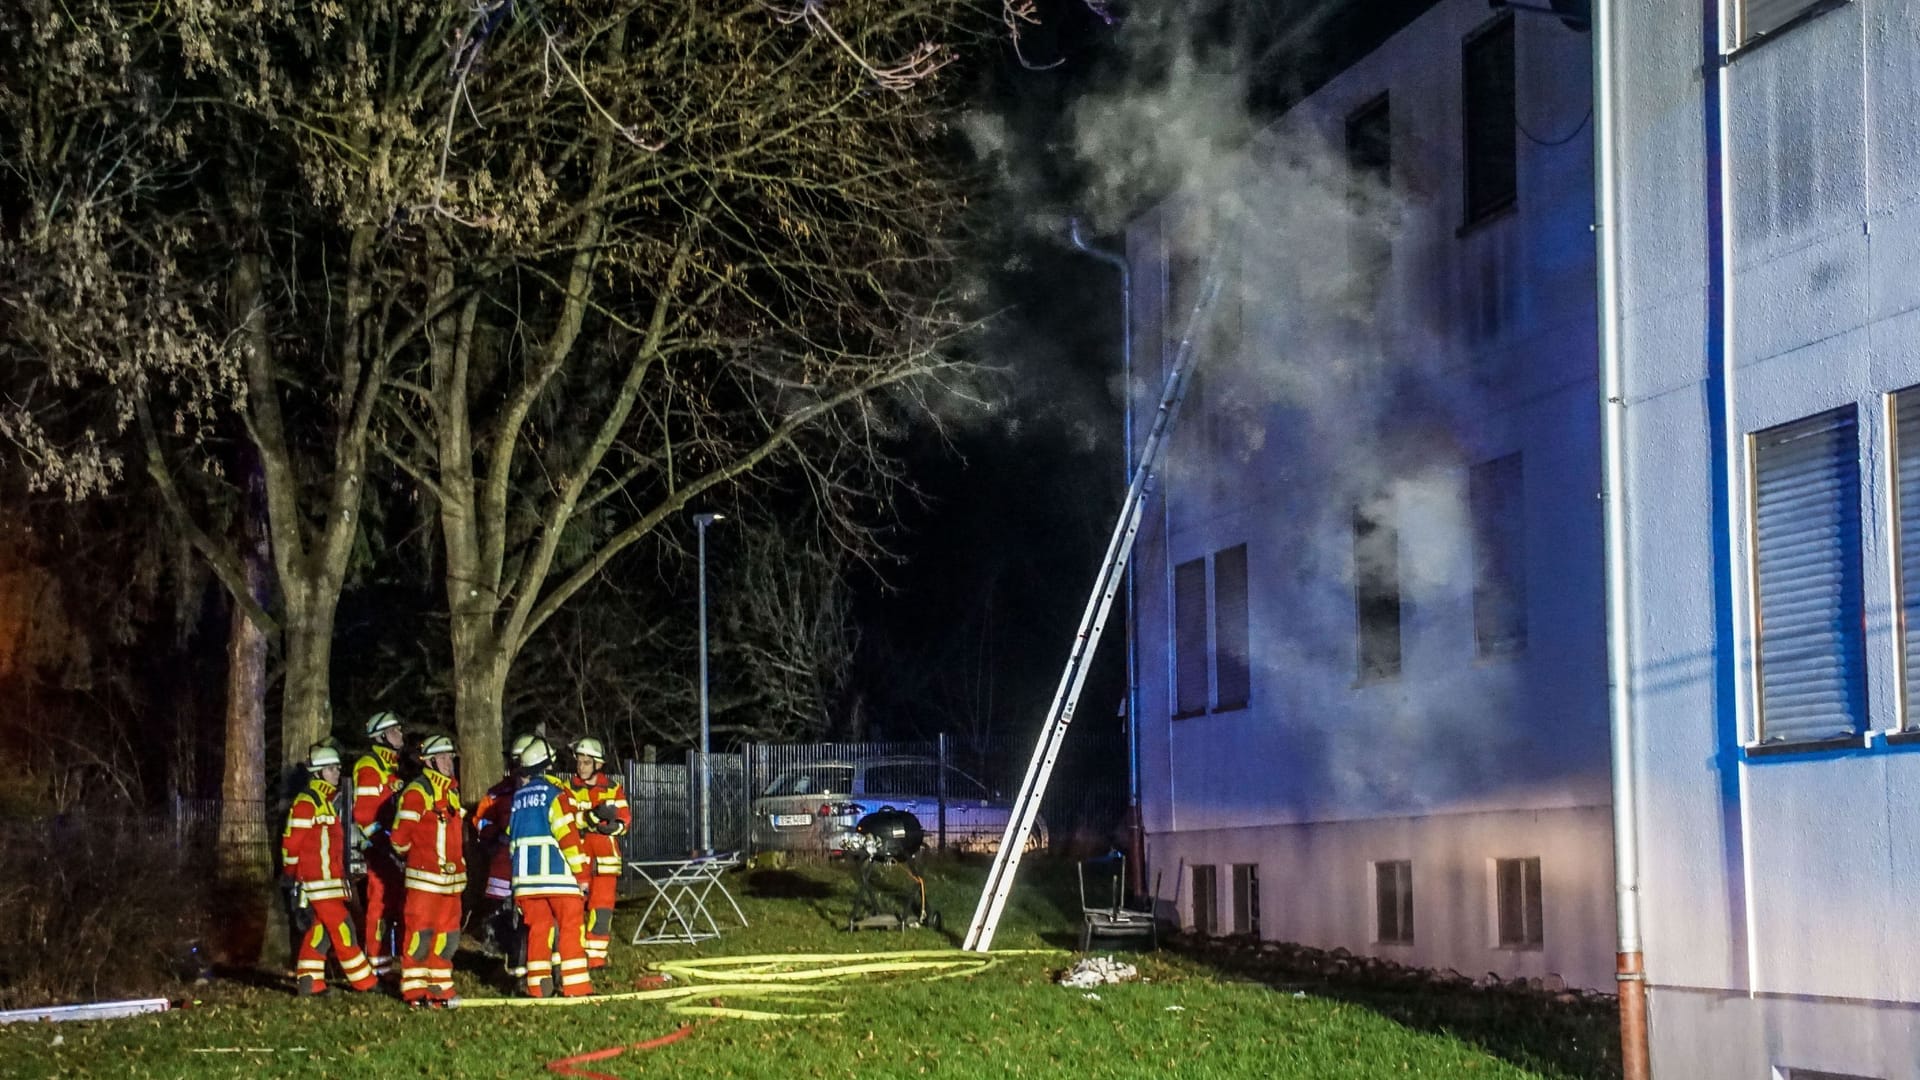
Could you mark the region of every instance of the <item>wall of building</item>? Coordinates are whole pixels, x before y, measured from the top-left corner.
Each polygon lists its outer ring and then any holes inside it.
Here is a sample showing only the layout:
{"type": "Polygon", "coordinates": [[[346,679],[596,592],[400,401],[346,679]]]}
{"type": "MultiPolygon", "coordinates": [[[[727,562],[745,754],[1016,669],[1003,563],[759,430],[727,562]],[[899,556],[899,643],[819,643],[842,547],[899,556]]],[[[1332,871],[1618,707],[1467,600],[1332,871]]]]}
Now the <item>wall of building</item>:
{"type": "Polygon", "coordinates": [[[1755,739],[1747,435],[1848,403],[1858,410],[1868,727],[1885,733],[1903,726],[1887,393],[1920,382],[1920,68],[1914,61],[1920,15],[1910,3],[1856,0],[1726,59],[1711,6],[1637,5],[1621,8],[1621,226],[1632,564],[1635,568],[1635,696],[1641,732],[1643,918],[1659,1076],[1766,1077],[1771,1066],[1889,1077],[1915,1075],[1911,1003],[1920,1002],[1920,929],[1903,912],[1920,879],[1920,846],[1906,822],[1920,789],[1920,758],[1877,737],[1851,751],[1757,757],[1742,749],[1755,739]]]}
{"type": "Polygon", "coordinates": [[[1610,982],[1608,791],[1591,231],[1588,38],[1551,19],[1516,19],[1517,118],[1521,122],[1516,209],[1463,229],[1461,42],[1490,16],[1478,0],[1447,0],[1284,116],[1245,149],[1221,209],[1188,192],[1142,216],[1128,236],[1136,291],[1136,400],[1149,416],[1187,298],[1215,249],[1228,250],[1228,332],[1209,338],[1201,388],[1187,405],[1136,555],[1143,809],[1161,894],[1191,920],[1184,866],[1252,860],[1262,866],[1263,934],[1467,971],[1559,975],[1590,986],[1610,982]],[[1173,720],[1171,566],[1247,543],[1252,695],[1247,707],[1173,720]],[[1516,451],[1522,455],[1527,644],[1517,655],[1479,656],[1473,621],[1474,539],[1466,494],[1471,466],[1516,451]],[[1342,143],[1347,116],[1385,91],[1392,115],[1392,257],[1384,286],[1362,312],[1339,284],[1355,228],[1344,199],[1342,143]],[[1354,599],[1354,505],[1380,495],[1400,527],[1402,668],[1395,678],[1359,680],[1354,599]],[[1487,859],[1540,855],[1555,913],[1541,954],[1488,949],[1487,859]],[[1415,861],[1417,946],[1374,946],[1368,863],[1403,856],[1415,861]]]}

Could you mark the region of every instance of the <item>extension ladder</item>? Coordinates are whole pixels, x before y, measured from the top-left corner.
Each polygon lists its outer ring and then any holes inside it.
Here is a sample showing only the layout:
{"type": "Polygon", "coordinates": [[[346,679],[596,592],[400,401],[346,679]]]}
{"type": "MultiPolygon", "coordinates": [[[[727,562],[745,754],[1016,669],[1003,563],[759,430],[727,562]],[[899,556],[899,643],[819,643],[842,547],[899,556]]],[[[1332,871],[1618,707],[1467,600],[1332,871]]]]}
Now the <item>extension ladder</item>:
{"type": "Polygon", "coordinates": [[[1067,730],[1073,718],[1093,653],[1104,629],[1138,533],[1147,500],[1153,468],[1163,450],[1185,394],[1193,366],[1196,341],[1220,288],[1221,261],[1217,256],[1194,305],[1163,390],[1157,413],[1144,441],[1122,507],[1035,750],[1008,819],[1006,830],[962,946],[966,951],[988,952],[1067,730]]]}

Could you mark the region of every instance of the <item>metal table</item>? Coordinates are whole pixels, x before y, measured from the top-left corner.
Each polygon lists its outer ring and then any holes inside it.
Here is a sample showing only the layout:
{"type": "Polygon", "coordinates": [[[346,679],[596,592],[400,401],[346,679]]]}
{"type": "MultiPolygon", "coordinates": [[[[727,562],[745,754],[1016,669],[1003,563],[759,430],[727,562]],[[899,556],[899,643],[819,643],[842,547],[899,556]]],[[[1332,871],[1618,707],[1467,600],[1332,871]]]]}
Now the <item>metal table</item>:
{"type": "Polygon", "coordinates": [[[723,872],[740,864],[739,851],[683,858],[629,861],[625,865],[654,890],[652,896],[639,920],[630,943],[634,945],[675,943],[688,944],[720,937],[721,931],[710,909],[710,899],[716,891],[729,905],[743,928],[749,923],[721,879],[723,872]],[[657,909],[660,913],[659,927],[651,933],[647,931],[657,909]]]}

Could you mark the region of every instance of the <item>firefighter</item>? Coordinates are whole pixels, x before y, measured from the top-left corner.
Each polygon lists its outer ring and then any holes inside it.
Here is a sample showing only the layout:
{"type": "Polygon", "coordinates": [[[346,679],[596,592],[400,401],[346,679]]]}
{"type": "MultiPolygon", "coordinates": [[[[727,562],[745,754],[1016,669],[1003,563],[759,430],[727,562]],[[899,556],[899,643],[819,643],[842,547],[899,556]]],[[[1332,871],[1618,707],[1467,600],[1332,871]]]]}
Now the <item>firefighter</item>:
{"type": "Polygon", "coordinates": [[[305,766],[310,776],[306,787],[292,801],[281,843],[282,875],[297,886],[295,920],[302,923],[295,970],[297,994],[314,997],[329,992],[326,981],[327,959],[330,952],[352,990],[369,991],[377,985],[377,978],[357,942],[348,903],[350,894],[344,874],[347,835],[334,801],[341,777],[341,761],[337,750],[318,744],[310,752],[305,766]]]}
{"type": "Polygon", "coordinates": [[[552,957],[559,956],[558,992],[564,996],[581,996],[593,993],[584,947],[583,902],[591,864],[581,849],[576,825],[577,810],[561,779],[549,774],[551,751],[543,741],[535,740],[520,755],[522,784],[513,797],[507,829],[513,857],[513,893],[527,936],[526,994],[531,997],[552,997],[555,991],[552,957]]]}
{"type": "Polygon", "coordinates": [[[616,838],[626,834],[631,824],[631,813],[621,781],[601,771],[606,756],[599,740],[590,737],[577,740],[572,747],[575,758],[575,772],[567,786],[579,809],[576,825],[591,863],[586,904],[585,946],[590,970],[607,966],[614,907],[623,862],[616,838]]]}
{"type": "Polygon", "coordinates": [[[392,851],[404,861],[404,948],[402,954],[401,997],[412,1006],[443,1007],[458,1004],[453,985],[453,959],[460,937],[461,905],[467,879],[464,845],[465,816],[458,795],[455,746],[447,736],[430,736],[420,748],[423,771],[402,789],[390,837],[392,851]]]}
{"type": "Polygon", "coordinates": [[[513,796],[519,785],[519,778],[516,774],[520,755],[536,738],[530,734],[521,734],[510,745],[504,777],[485,793],[473,812],[473,826],[478,842],[487,853],[487,875],[483,901],[474,914],[475,925],[484,926],[493,944],[505,952],[509,977],[517,981],[525,977],[524,939],[512,898],[512,856],[505,832],[513,796]]]}
{"type": "Polygon", "coordinates": [[[389,834],[393,824],[398,793],[402,788],[400,751],[406,739],[398,716],[383,710],[369,717],[365,729],[371,744],[368,752],[356,761],[353,774],[352,818],[366,867],[364,929],[368,958],[378,976],[388,976],[392,966],[391,926],[403,900],[403,875],[391,848],[389,834]]]}

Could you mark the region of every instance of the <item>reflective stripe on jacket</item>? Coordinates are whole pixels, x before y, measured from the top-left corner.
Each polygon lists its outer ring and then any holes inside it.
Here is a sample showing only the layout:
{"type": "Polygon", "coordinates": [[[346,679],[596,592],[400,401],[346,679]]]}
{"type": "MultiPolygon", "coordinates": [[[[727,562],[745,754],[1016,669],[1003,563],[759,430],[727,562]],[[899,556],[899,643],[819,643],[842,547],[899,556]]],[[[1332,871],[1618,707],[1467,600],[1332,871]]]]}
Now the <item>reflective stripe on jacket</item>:
{"type": "Polygon", "coordinates": [[[525,783],[514,795],[507,827],[513,858],[513,896],[518,897],[546,895],[580,895],[580,883],[587,873],[588,861],[580,847],[574,802],[555,777],[541,775],[525,783]]]}
{"type": "Polygon", "coordinates": [[[308,900],[345,899],[349,895],[344,879],[344,827],[334,805],[335,786],[316,776],[311,778],[307,787],[295,796],[289,811],[281,842],[282,868],[301,885],[303,893],[308,900]]]}
{"type": "Polygon", "coordinates": [[[352,777],[353,788],[352,809],[353,823],[370,842],[392,827],[401,782],[398,775],[399,756],[392,748],[377,744],[355,762],[352,777]]]}
{"type": "Polygon", "coordinates": [[[390,840],[394,851],[404,857],[406,888],[429,892],[456,895],[463,893],[467,878],[464,851],[464,816],[454,779],[429,768],[404,788],[399,798],[390,840]]]}

